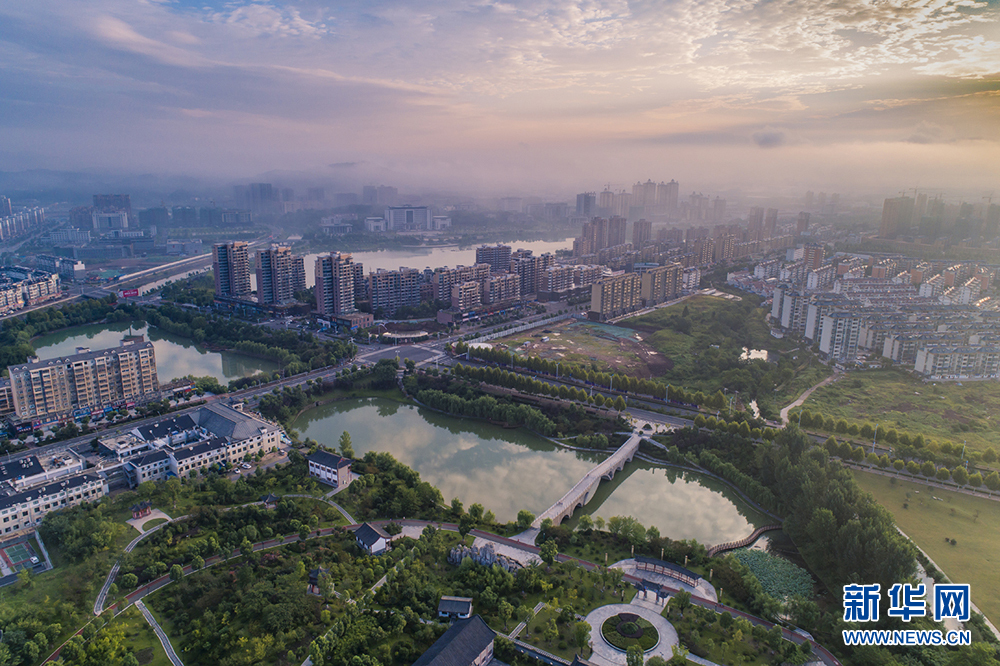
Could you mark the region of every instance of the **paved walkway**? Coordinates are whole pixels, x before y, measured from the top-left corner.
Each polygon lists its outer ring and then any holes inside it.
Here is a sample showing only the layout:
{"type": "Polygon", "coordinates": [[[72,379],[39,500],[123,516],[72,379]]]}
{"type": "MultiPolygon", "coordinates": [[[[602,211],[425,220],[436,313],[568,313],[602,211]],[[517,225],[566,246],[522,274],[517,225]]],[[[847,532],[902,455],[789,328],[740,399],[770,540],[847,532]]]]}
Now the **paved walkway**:
{"type": "Polygon", "coordinates": [[[668,661],[673,657],[672,647],[678,644],[678,636],[672,624],[655,611],[642,604],[631,604],[615,604],[599,607],[586,616],[585,620],[591,627],[591,643],[594,653],[587,659],[598,666],[621,666],[626,664],[626,654],[607,643],[601,635],[601,627],[607,619],[620,613],[632,613],[650,622],[659,634],[659,643],[644,655],[645,661],[654,656],[659,656],[668,661]]]}
{"type": "Polygon", "coordinates": [[[165,651],[173,666],[184,666],[182,661],[175,652],[173,646],[163,630],[146,606],[140,599],[134,603],[141,612],[148,623],[153,629],[165,651]]]}
{"type": "Polygon", "coordinates": [[[143,529],[143,525],[151,520],[162,519],[168,522],[171,521],[171,517],[159,509],[153,509],[149,515],[139,518],[124,521],[141,533],[148,531],[143,529]]]}
{"type": "Polygon", "coordinates": [[[840,375],[840,371],[835,369],[834,373],[817,384],[803,392],[796,400],[781,410],[780,415],[781,424],[784,425],[788,423],[788,414],[790,410],[803,404],[814,391],[838,379],[840,375]]]}

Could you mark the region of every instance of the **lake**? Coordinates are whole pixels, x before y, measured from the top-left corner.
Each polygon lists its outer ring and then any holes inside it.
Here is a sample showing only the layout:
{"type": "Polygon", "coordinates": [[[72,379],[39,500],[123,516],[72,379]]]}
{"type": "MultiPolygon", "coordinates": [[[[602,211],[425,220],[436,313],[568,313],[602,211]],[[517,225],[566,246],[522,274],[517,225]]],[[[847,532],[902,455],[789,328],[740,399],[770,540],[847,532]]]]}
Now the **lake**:
{"type": "Polygon", "coordinates": [[[75,354],[77,347],[88,347],[95,350],[118,346],[123,337],[131,330],[132,334],[144,335],[154,343],[158,376],[161,384],[186,375],[215,377],[220,383],[225,384],[232,379],[253,375],[258,372],[272,372],[279,367],[277,363],[232,352],[209,351],[196,345],[188,339],[176,336],[141,323],[130,328],[127,322],[96,324],[73,327],[38,337],[32,342],[39,357],[43,359],[75,354]]]}
{"type": "MultiPolygon", "coordinates": [[[[503,521],[515,519],[518,511],[525,508],[537,515],[554,503],[600,460],[596,456],[568,451],[524,429],[506,429],[481,421],[455,418],[429,410],[382,399],[359,399],[326,404],[303,413],[293,424],[301,439],[308,437],[327,446],[336,446],[342,431],[348,431],[358,456],[371,450],[388,452],[420,473],[422,478],[440,489],[446,502],[457,496],[466,507],[477,501],[503,521]]],[[[603,482],[590,503],[566,524],[573,525],[583,511],[608,519],[616,515],[632,515],[646,526],[655,525],[663,535],[676,539],[695,539],[709,545],[741,538],[753,531],[755,525],[770,522],[742,502],[730,488],[708,477],[632,462],[610,482],[603,482]]]]}

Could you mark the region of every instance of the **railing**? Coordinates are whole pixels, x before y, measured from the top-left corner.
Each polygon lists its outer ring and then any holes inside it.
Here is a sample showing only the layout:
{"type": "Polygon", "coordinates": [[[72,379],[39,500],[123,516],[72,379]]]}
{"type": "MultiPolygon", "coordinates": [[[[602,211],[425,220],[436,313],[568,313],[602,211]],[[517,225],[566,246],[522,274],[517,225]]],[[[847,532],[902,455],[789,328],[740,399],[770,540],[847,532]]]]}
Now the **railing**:
{"type": "Polygon", "coordinates": [[[764,532],[776,530],[779,530],[783,527],[780,525],[768,525],[755,529],[752,534],[745,538],[737,541],[725,543],[713,546],[707,550],[707,554],[710,558],[721,552],[741,548],[751,544],[759,538],[764,532]]]}

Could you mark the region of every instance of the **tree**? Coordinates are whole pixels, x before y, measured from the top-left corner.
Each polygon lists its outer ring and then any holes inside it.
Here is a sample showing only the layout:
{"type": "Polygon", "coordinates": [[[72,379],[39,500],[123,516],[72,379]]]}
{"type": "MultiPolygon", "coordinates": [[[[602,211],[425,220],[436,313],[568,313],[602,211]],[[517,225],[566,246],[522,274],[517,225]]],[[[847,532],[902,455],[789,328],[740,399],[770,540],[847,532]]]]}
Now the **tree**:
{"type": "Polygon", "coordinates": [[[130,653],[126,654],[122,661],[122,666],[140,666],[140,663],[134,653],[130,653]]]}
{"type": "Polygon", "coordinates": [[[920,471],[923,476],[927,477],[931,477],[935,475],[936,469],[934,463],[930,461],[925,461],[920,467],[920,471]]]}
{"type": "Polygon", "coordinates": [[[586,532],[592,531],[594,524],[593,518],[588,514],[582,514],[579,519],[577,528],[581,531],[586,532]]]}
{"type": "Polygon", "coordinates": [[[982,457],[984,463],[991,464],[997,461],[998,457],[996,450],[991,445],[984,450],[982,457]]]}
{"type": "Polygon", "coordinates": [[[484,513],[484,509],[483,505],[478,503],[473,503],[469,508],[469,514],[473,521],[478,524],[482,521],[484,513]]]}
{"type": "Polygon", "coordinates": [[[535,519],[535,515],[527,510],[520,510],[517,515],[517,524],[520,529],[524,530],[529,528],[535,519]]]}
{"type": "Polygon", "coordinates": [[[498,616],[503,621],[505,632],[507,628],[507,623],[513,614],[514,608],[506,599],[500,599],[498,606],[498,616]]]}
{"type": "Polygon", "coordinates": [[[629,646],[626,652],[626,662],[627,666],[643,666],[643,651],[641,647],[633,644],[629,646]]]}
{"type": "Polygon", "coordinates": [[[546,564],[551,565],[554,563],[558,551],[556,543],[554,540],[550,539],[543,543],[538,554],[546,564]]]}
{"type": "Polygon", "coordinates": [[[23,568],[17,575],[19,589],[31,589],[34,584],[33,575],[30,568],[23,568]]]}
{"type": "Polygon", "coordinates": [[[476,522],[472,515],[473,514],[463,514],[459,520],[459,533],[463,538],[476,526],[476,522]]]}
{"type": "Polygon", "coordinates": [[[969,480],[969,475],[964,467],[959,466],[954,469],[951,473],[951,477],[960,487],[966,485],[969,480]]]}
{"type": "Polygon", "coordinates": [[[589,642],[592,628],[587,622],[583,621],[575,622],[574,629],[574,637],[576,646],[582,651],[586,648],[589,642]]]}
{"type": "Polygon", "coordinates": [[[621,395],[620,395],[615,398],[613,405],[613,408],[619,413],[625,409],[627,405],[621,395]]]}
{"type": "Polygon", "coordinates": [[[462,516],[464,509],[463,504],[458,497],[452,499],[451,506],[451,510],[455,516],[462,516]]]}
{"type": "Polygon", "coordinates": [[[682,589],[677,592],[672,599],[672,604],[679,612],[682,617],[686,609],[690,607],[691,603],[691,593],[682,589]]]}
{"type": "Polygon", "coordinates": [[[355,452],[352,445],[352,440],[350,434],[345,430],[340,437],[339,442],[339,448],[343,457],[353,459],[355,456],[355,452]]]}
{"type": "Polygon", "coordinates": [[[993,471],[985,478],[984,482],[987,487],[990,491],[995,491],[1000,490],[1000,475],[997,471],[993,471]]]}
{"type": "Polygon", "coordinates": [[[183,571],[182,567],[178,564],[173,564],[170,570],[170,579],[173,581],[180,581],[183,577],[183,571]]]}

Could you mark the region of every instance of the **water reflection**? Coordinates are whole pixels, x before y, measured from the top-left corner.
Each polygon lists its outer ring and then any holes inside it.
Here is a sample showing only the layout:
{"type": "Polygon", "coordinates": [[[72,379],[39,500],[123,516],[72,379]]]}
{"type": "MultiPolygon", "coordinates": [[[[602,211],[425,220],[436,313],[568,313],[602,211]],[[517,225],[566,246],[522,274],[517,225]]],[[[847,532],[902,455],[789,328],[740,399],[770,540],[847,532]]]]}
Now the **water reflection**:
{"type": "MultiPolygon", "coordinates": [[[[515,519],[518,510],[527,509],[538,514],[560,498],[599,460],[598,456],[567,451],[523,429],[506,429],[480,421],[455,418],[431,411],[376,398],[332,403],[304,412],[293,425],[302,438],[308,437],[334,447],[343,431],[349,431],[358,455],[370,450],[385,451],[418,471],[423,479],[440,488],[446,501],[458,496],[466,506],[478,501],[502,520],[515,519]]],[[[611,482],[602,482],[592,501],[566,525],[574,525],[582,511],[609,518],[615,515],[631,515],[647,526],[655,525],[663,535],[676,539],[696,539],[709,545],[747,536],[756,524],[768,522],[738,499],[728,487],[708,477],[636,462],[628,464],[611,482]]]]}
{"type": "Polygon", "coordinates": [[[118,346],[123,336],[129,334],[144,335],[153,342],[156,356],[158,376],[161,384],[186,375],[211,376],[223,383],[235,378],[248,376],[261,372],[271,373],[279,368],[277,363],[230,352],[214,352],[197,346],[189,340],[140,323],[130,325],[127,321],[117,323],[84,325],[41,336],[32,342],[40,358],[50,358],[74,354],[77,347],[88,347],[94,350],[118,346]]]}
{"type": "Polygon", "coordinates": [[[586,513],[606,520],[617,515],[631,515],[647,527],[655,525],[662,535],[675,539],[694,539],[706,545],[712,545],[745,537],[757,526],[771,521],[744,502],[726,485],[708,476],[671,468],[661,468],[639,461],[632,461],[610,482],[603,482],[587,506],[577,511],[566,526],[575,526],[582,514],[586,513]]]}

